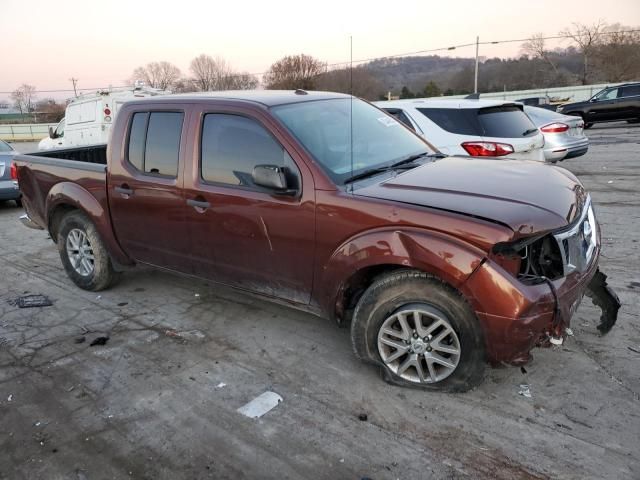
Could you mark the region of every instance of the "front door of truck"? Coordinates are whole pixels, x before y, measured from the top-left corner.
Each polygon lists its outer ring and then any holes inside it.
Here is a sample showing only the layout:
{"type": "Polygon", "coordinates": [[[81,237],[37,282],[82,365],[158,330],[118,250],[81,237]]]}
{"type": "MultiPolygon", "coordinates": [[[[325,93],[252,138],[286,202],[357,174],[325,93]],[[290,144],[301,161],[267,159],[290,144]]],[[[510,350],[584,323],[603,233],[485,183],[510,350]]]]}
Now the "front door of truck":
{"type": "Polygon", "coordinates": [[[309,171],[293,150],[285,148],[281,136],[265,117],[261,119],[246,112],[228,109],[213,111],[203,110],[193,116],[200,119],[193,123],[195,131],[189,136],[198,140],[192,144],[191,160],[185,171],[185,196],[187,225],[196,274],[239,288],[302,304],[309,303],[312,283],[315,234],[315,212],[313,180],[309,171]],[[284,194],[255,185],[252,180],[252,172],[255,165],[273,165],[284,168],[287,173],[287,181],[292,191],[284,194]]]}
{"type": "Polygon", "coordinates": [[[183,152],[186,135],[186,112],[167,105],[165,109],[154,104],[154,109],[130,112],[126,132],[119,132],[125,140],[122,144],[116,141],[111,147],[113,160],[110,165],[109,190],[109,201],[112,220],[117,239],[128,254],[137,261],[185,272],[191,274],[191,262],[188,255],[189,245],[185,230],[185,212],[182,188],[183,152]],[[122,151],[122,158],[117,161],[116,151],[122,151]]]}

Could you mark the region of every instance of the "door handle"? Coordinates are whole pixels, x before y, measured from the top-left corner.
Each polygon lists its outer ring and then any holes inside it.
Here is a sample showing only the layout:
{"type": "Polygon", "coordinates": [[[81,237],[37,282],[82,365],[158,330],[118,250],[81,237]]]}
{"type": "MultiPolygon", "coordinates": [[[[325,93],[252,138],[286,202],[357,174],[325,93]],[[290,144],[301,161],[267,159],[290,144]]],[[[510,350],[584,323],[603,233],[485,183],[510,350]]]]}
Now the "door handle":
{"type": "Polygon", "coordinates": [[[130,189],[128,185],[125,184],[121,186],[116,186],[114,189],[115,192],[120,194],[122,197],[126,199],[133,195],[133,189],[130,189]]]}
{"type": "Polygon", "coordinates": [[[210,202],[205,201],[203,200],[187,199],[186,201],[187,205],[188,205],[195,208],[199,213],[203,213],[205,211],[209,208],[210,208],[210,202]]]}

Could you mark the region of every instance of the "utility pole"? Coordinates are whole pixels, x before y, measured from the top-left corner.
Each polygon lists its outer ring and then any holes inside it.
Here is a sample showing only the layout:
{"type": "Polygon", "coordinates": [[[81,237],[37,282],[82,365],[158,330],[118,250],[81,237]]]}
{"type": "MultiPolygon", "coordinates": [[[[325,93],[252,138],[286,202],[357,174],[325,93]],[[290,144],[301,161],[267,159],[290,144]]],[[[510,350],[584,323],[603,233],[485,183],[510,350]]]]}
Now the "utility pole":
{"type": "Polygon", "coordinates": [[[476,47],[475,66],[475,70],[474,89],[474,93],[478,93],[478,76],[479,54],[479,36],[477,36],[476,43],[476,47]]]}
{"type": "Polygon", "coordinates": [[[76,86],[79,79],[73,78],[73,77],[70,79],[68,79],[72,82],[74,91],[74,96],[77,97],[77,90],[76,86]]]}

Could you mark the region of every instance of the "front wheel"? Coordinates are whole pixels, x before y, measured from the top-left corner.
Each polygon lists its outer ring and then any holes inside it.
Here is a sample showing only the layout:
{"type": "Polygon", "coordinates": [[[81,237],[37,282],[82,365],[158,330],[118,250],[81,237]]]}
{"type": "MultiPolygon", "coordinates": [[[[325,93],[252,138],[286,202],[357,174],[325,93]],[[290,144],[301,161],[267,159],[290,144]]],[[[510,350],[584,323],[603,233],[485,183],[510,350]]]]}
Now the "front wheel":
{"type": "Polygon", "coordinates": [[[460,392],[468,390],[482,383],[485,366],[485,349],[483,332],[474,313],[461,295],[456,291],[436,278],[422,272],[403,270],[384,275],[376,280],[364,293],[356,307],[351,328],[351,334],[354,351],[360,359],[380,365],[385,380],[394,384],[436,390],[460,392]]]}
{"type": "Polygon", "coordinates": [[[62,218],[58,230],[57,244],[62,263],[70,279],[79,287],[86,290],[95,291],[106,289],[116,281],[118,274],[114,269],[108,253],[94,225],[83,213],[77,211],[69,213],[62,218]]]}

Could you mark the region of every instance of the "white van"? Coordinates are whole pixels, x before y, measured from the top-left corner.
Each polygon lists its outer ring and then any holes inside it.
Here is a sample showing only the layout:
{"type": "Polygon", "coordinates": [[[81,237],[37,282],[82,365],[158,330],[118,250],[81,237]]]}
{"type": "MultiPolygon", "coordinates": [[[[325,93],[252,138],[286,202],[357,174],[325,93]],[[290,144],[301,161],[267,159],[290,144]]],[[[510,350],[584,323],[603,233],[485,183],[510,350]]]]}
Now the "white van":
{"type": "Polygon", "coordinates": [[[171,92],[145,87],[137,87],[129,90],[116,90],[100,91],[75,98],[66,107],[65,116],[54,129],[50,129],[49,136],[41,140],[38,146],[38,150],[46,150],[107,143],[111,126],[120,107],[125,102],[136,98],[167,94],[171,92]]]}

